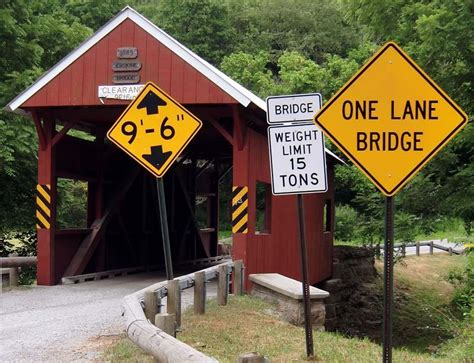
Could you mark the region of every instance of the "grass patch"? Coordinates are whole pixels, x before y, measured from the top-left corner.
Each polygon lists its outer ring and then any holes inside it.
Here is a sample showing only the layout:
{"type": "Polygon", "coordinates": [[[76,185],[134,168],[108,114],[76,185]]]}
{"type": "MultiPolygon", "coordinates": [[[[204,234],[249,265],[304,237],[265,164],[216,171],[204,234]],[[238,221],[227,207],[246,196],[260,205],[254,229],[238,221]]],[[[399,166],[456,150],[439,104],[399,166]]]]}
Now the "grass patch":
{"type": "MultiPolygon", "coordinates": [[[[410,256],[395,265],[395,300],[393,337],[396,348],[393,352],[393,362],[470,362],[474,354],[474,328],[471,321],[460,322],[451,312],[449,304],[454,291],[453,286],[446,281],[445,277],[449,271],[464,264],[466,260],[465,256],[440,255],[410,256]]],[[[246,352],[255,351],[268,357],[273,362],[308,361],[305,352],[305,336],[303,327],[296,327],[280,320],[270,304],[248,296],[238,297],[231,296],[227,306],[218,306],[215,300],[208,301],[206,315],[195,315],[191,308],[183,314],[182,332],[178,333],[178,338],[198,350],[223,362],[235,362],[239,355],[246,352]]],[[[312,361],[325,362],[380,362],[382,353],[381,345],[366,338],[348,337],[338,333],[319,332],[314,331],[314,349],[317,356],[312,361]]],[[[107,361],[120,362],[152,362],[152,358],[126,338],[122,338],[105,352],[103,359],[107,361]]],[[[377,260],[376,267],[381,272],[382,262],[377,260]]],[[[375,284],[379,292],[382,287],[380,281],[375,284]]],[[[373,337],[380,343],[380,337],[373,337]]]]}
{"type": "MultiPolygon", "coordinates": [[[[440,344],[453,337],[460,322],[453,313],[449,305],[455,289],[445,278],[449,271],[465,263],[465,256],[450,256],[441,254],[437,255],[413,256],[407,257],[395,265],[395,298],[394,321],[394,345],[405,347],[410,350],[421,352],[435,352],[440,344]]],[[[382,273],[382,261],[376,263],[378,270],[382,273]]]]}
{"type": "Polygon", "coordinates": [[[122,337],[116,342],[107,348],[104,353],[102,357],[101,361],[116,362],[121,362],[144,363],[155,362],[154,358],[145,352],[126,337],[122,337]]]}
{"type": "MultiPolygon", "coordinates": [[[[240,354],[251,351],[256,351],[268,357],[273,362],[306,361],[304,329],[286,323],[278,319],[274,314],[271,305],[257,299],[247,296],[241,297],[230,297],[228,306],[218,306],[214,300],[209,303],[205,315],[196,315],[191,311],[187,311],[183,317],[183,332],[178,335],[179,339],[208,355],[212,356],[222,362],[234,362],[240,354]]],[[[378,362],[381,358],[381,347],[367,339],[348,338],[336,333],[320,332],[314,331],[314,337],[315,361],[334,362],[378,362]]],[[[394,354],[394,361],[424,362],[436,361],[441,363],[444,359],[436,359],[428,354],[416,353],[403,349],[395,349],[394,354]]]]}

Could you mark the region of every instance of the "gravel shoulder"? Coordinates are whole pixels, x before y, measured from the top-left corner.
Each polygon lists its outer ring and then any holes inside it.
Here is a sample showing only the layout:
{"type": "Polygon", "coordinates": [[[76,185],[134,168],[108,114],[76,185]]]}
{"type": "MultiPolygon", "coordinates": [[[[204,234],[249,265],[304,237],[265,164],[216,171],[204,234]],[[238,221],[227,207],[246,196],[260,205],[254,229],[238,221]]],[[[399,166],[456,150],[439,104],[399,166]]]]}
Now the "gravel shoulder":
{"type": "MultiPolygon", "coordinates": [[[[93,361],[99,359],[103,348],[101,342],[123,333],[124,329],[122,314],[121,301],[124,296],[157,282],[165,280],[163,273],[145,273],[104,280],[87,282],[73,285],[61,285],[49,287],[37,286],[8,290],[0,293],[0,362],[70,362],[93,361]]],[[[192,302],[192,288],[183,293],[184,306],[192,302]]]]}

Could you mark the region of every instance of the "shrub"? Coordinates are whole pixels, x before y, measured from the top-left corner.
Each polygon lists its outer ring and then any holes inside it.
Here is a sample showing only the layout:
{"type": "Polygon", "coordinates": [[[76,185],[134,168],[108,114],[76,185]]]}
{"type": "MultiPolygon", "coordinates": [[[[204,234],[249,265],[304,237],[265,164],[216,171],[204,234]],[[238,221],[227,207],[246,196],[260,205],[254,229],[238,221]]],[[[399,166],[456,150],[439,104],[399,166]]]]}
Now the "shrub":
{"type": "Polygon", "coordinates": [[[472,313],[474,306],[474,251],[468,251],[466,266],[462,269],[457,269],[449,272],[446,279],[453,284],[456,288],[452,303],[457,310],[464,316],[468,316],[472,313]]]}
{"type": "Polygon", "coordinates": [[[359,221],[359,217],[357,211],[353,208],[347,205],[340,205],[336,207],[336,216],[335,239],[341,241],[345,242],[357,239],[357,228],[359,221]]]}

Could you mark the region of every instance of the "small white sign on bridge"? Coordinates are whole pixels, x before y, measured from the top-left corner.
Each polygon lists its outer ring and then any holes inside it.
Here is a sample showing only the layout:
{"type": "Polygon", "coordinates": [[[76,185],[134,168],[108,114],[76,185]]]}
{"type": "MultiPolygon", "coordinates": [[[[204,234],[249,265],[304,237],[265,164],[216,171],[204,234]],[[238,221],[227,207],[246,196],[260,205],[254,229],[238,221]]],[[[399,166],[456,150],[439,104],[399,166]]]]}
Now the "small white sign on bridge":
{"type": "Polygon", "coordinates": [[[312,123],[310,124],[271,126],[268,129],[268,137],[270,148],[272,191],[274,195],[311,193],[327,191],[326,159],[325,155],[323,133],[312,123]]]}
{"type": "Polygon", "coordinates": [[[327,192],[327,181],[326,162],[323,133],[311,120],[321,107],[321,94],[317,93],[280,96],[272,96],[267,98],[267,122],[272,126],[268,126],[268,137],[271,167],[272,191],[274,195],[316,193],[327,192]]]}
{"type": "Polygon", "coordinates": [[[285,123],[289,122],[310,121],[321,108],[322,98],[320,93],[312,93],[310,94],[300,94],[280,96],[272,96],[267,98],[267,123],[272,124],[285,123]]]}

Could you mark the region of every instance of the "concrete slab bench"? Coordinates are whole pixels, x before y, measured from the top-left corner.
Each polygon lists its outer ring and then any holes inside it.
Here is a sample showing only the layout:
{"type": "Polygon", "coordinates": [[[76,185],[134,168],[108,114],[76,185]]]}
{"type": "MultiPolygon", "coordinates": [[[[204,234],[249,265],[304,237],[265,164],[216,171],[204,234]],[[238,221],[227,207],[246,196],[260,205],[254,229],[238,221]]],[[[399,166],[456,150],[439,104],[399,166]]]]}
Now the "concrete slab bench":
{"type": "MultiPolygon", "coordinates": [[[[304,311],[302,285],[301,282],[276,273],[266,273],[262,274],[252,274],[248,276],[252,284],[251,291],[251,295],[257,297],[274,304],[284,320],[294,325],[300,326],[304,324],[304,311]]],[[[325,308],[324,299],[329,297],[329,292],[310,286],[310,295],[312,323],[313,328],[323,331],[325,322],[325,308]]]]}

